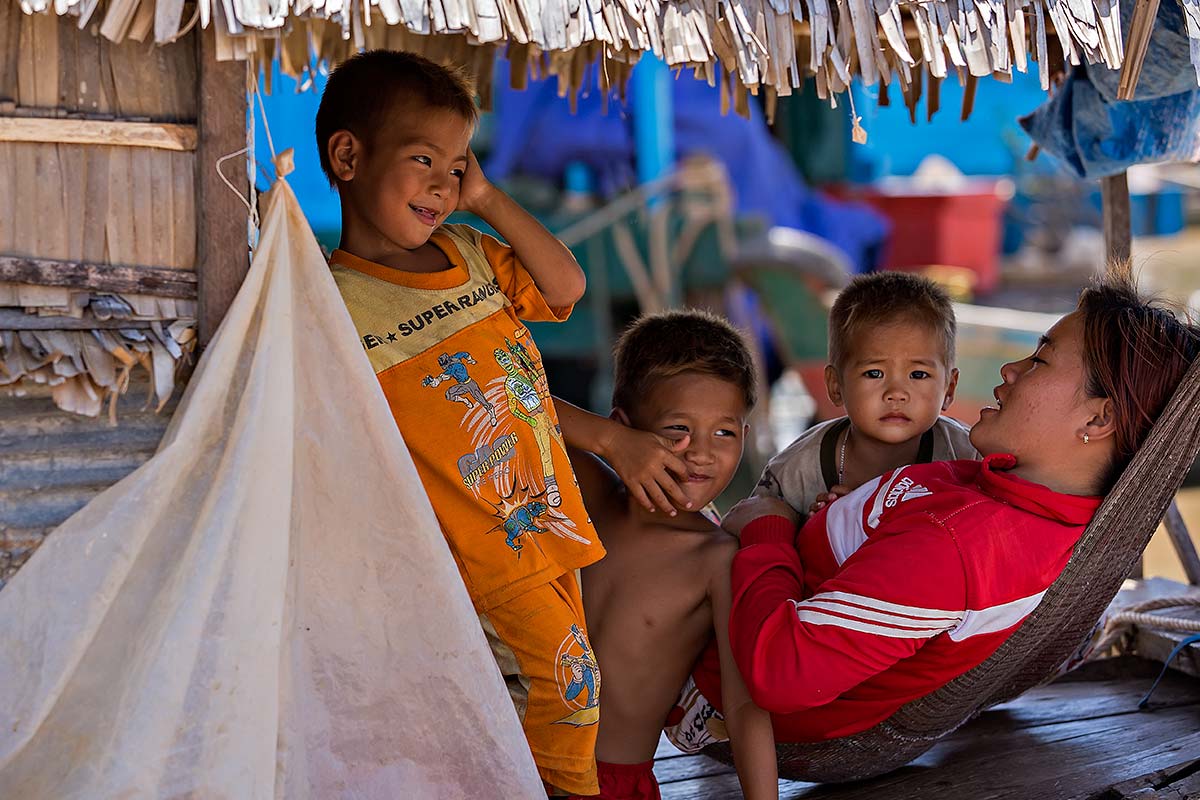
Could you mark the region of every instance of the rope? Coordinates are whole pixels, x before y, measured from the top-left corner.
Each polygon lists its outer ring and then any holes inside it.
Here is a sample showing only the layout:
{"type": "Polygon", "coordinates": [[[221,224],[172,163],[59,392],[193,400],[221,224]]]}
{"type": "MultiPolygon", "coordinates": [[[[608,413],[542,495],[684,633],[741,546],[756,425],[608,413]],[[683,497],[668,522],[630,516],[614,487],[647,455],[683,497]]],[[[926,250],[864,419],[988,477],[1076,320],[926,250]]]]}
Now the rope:
{"type": "Polygon", "coordinates": [[[222,170],[224,163],[230,160],[248,154],[248,147],[243,147],[238,150],[218,158],[215,164],[215,168],[220,178],[241,203],[247,207],[248,212],[253,219],[257,217],[256,211],[249,201],[234,185],[226,176],[222,170]]]}
{"type": "Polygon", "coordinates": [[[259,108],[264,130],[272,157],[272,162],[278,157],[273,142],[265,108],[262,98],[258,77],[258,72],[255,68],[253,75],[253,94],[259,108]]]}
{"type": "Polygon", "coordinates": [[[1148,612],[1160,609],[1194,607],[1200,607],[1200,598],[1191,596],[1159,598],[1136,604],[1113,615],[1106,623],[1104,632],[1095,648],[1095,653],[1104,653],[1114,645],[1134,626],[1178,632],[1191,633],[1200,632],[1200,620],[1153,614],[1148,612]]]}
{"type": "Polygon", "coordinates": [[[160,42],[156,42],[156,46],[161,46],[175,42],[191,31],[198,21],[200,14],[200,3],[197,2],[191,18],[182,28],[169,38],[160,42]]]}

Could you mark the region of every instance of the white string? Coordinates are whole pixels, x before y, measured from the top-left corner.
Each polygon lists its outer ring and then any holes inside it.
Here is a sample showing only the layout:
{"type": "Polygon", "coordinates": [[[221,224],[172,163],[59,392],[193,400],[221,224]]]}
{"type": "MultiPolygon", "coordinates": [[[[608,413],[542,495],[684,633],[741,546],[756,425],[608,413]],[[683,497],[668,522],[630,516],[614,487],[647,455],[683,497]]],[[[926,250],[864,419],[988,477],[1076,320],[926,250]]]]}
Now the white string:
{"type": "MultiPolygon", "coordinates": [[[[249,221],[248,239],[250,244],[251,252],[255,254],[260,238],[260,220],[258,216],[259,203],[256,176],[256,171],[261,169],[257,162],[255,128],[253,124],[252,98],[250,112],[247,122],[247,179],[251,203],[253,208],[249,221]]],[[[253,59],[246,59],[246,67],[245,90],[257,92],[257,61],[253,59]]],[[[272,182],[270,177],[266,176],[268,187],[272,182]]]]}
{"type": "Polygon", "coordinates": [[[159,46],[176,42],[179,39],[186,35],[196,24],[199,18],[200,12],[200,5],[197,1],[195,9],[189,21],[178,31],[171,37],[162,42],[157,43],[159,46]]]}
{"type": "MultiPolygon", "coordinates": [[[[253,93],[258,105],[265,133],[273,161],[277,158],[277,153],[274,147],[269,125],[266,114],[259,85],[257,68],[254,72],[253,89],[253,93]]],[[[267,68],[272,66],[268,63],[267,68]]]]}
{"type": "Polygon", "coordinates": [[[257,212],[249,201],[234,185],[226,176],[222,171],[222,167],[225,162],[248,153],[248,147],[243,147],[238,150],[221,157],[217,159],[215,167],[220,178],[241,203],[246,206],[251,217],[257,227],[257,212]]]}
{"type": "MultiPolygon", "coordinates": [[[[257,171],[261,171],[269,183],[272,179],[270,175],[258,164],[253,151],[253,125],[249,125],[247,132],[248,144],[238,150],[220,157],[215,164],[216,171],[221,180],[247,209],[249,226],[248,235],[252,250],[256,249],[260,223],[257,198],[257,185],[253,177],[257,171]],[[247,176],[249,199],[230,181],[222,169],[226,162],[243,156],[247,158],[247,176]]],[[[268,142],[274,160],[275,152],[260,93],[256,69],[251,80],[250,78],[253,61],[247,59],[247,88],[252,91],[262,111],[264,129],[267,134],[268,142]]]]}

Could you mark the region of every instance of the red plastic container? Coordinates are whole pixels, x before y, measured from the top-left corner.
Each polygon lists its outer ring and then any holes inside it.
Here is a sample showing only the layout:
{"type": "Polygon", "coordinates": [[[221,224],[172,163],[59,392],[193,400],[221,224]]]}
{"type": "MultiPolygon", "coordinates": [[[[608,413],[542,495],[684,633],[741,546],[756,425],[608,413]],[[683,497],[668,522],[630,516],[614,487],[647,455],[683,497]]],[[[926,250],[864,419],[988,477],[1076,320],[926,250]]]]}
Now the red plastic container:
{"type": "Polygon", "coordinates": [[[940,265],[968,268],[977,274],[976,292],[981,293],[991,292],[998,284],[1003,212],[1007,201],[993,184],[973,184],[968,192],[955,194],[908,194],[891,191],[865,190],[858,197],[878,210],[891,221],[893,227],[882,257],[882,268],[904,270],[940,265]]]}

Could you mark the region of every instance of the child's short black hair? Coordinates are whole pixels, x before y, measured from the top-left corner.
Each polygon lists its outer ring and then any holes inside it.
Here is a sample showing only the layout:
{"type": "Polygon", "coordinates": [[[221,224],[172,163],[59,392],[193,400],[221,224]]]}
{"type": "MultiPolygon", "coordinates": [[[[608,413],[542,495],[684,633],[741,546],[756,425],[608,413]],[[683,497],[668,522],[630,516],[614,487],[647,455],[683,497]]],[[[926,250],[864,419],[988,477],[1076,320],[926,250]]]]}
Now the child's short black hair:
{"type": "Polygon", "coordinates": [[[321,166],[331,184],[336,183],[327,152],[329,139],[339,130],[348,130],[370,147],[374,136],[385,124],[397,105],[406,102],[415,102],[426,107],[454,111],[473,124],[478,120],[478,112],[471,83],[461,70],[441,66],[423,57],[411,53],[383,50],[375,50],[356,54],[337,67],[329,77],[316,117],[316,136],[321,166]]]}
{"type": "Polygon", "coordinates": [[[697,309],[687,309],[662,312],[643,316],[623,332],[614,349],[615,370],[613,406],[630,412],[657,381],[687,372],[706,374],[733,383],[741,392],[748,411],[755,405],[757,388],[754,362],[742,336],[727,320],[713,313],[697,309]]]}
{"type": "Polygon", "coordinates": [[[886,271],[856,276],[838,296],[831,310],[829,320],[829,363],[840,370],[850,354],[855,336],[864,328],[904,321],[925,325],[941,336],[946,366],[952,368],[955,359],[956,319],[950,300],[946,293],[929,279],[908,272],[886,271]]]}

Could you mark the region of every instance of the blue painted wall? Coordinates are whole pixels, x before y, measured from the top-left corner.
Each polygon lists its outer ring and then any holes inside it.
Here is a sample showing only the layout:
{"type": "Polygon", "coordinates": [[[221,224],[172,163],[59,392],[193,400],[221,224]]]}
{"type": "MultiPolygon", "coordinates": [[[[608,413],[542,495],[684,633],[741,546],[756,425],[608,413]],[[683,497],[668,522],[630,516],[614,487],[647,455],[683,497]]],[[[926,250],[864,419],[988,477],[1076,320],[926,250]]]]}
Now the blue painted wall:
{"type": "Polygon", "coordinates": [[[878,86],[867,89],[858,84],[853,88],[856,109],[868,134],[867,145],[853,145],[849,148],[850,176],[854,182],[866,182],[884,176],[911,174],[928,154],[937,153],[949,159],[964,173],[970,175],[993,175],[1012,174],[1032,143],[1016,122],[1017,117],[1028,114],[1045,99],[1036,72],[1036,64],[1030,64],[1034,71],[1026,75],[1015,74],[1012,85],[988,78],[978,80],[974,110],[967,123],[960,120],[963,90],[955,76],[942,82],[939,110],[930,123],[925,120],[927,95],[920,100],[916,125],[911,122],[898,85],[893,85],[890,95],[891,106],[878,107],[878,86]]]}
{"type": "MultiPolygon", "coordinates": [[[[276,149],[294,148],[296,168],[288,180],[318,238],[328,246],[335,245],[340,225],[340,214],[336,191],[331,188],[321,171],[314,130],[316,113],[326,78],[319,75],[314,86],[305,92],[297,93],[297,82],[276,72],[272,81],[272,94],[263,94],[263,103],[276,149]]],[[[261,114],[256,106],[254,115],[255,127],[255,156],[270,174],[271,153],[262,124],[261,114]]],[[[266,180],[260,172],[256,181],[261,191],[266,188],[266,180]]]]}

